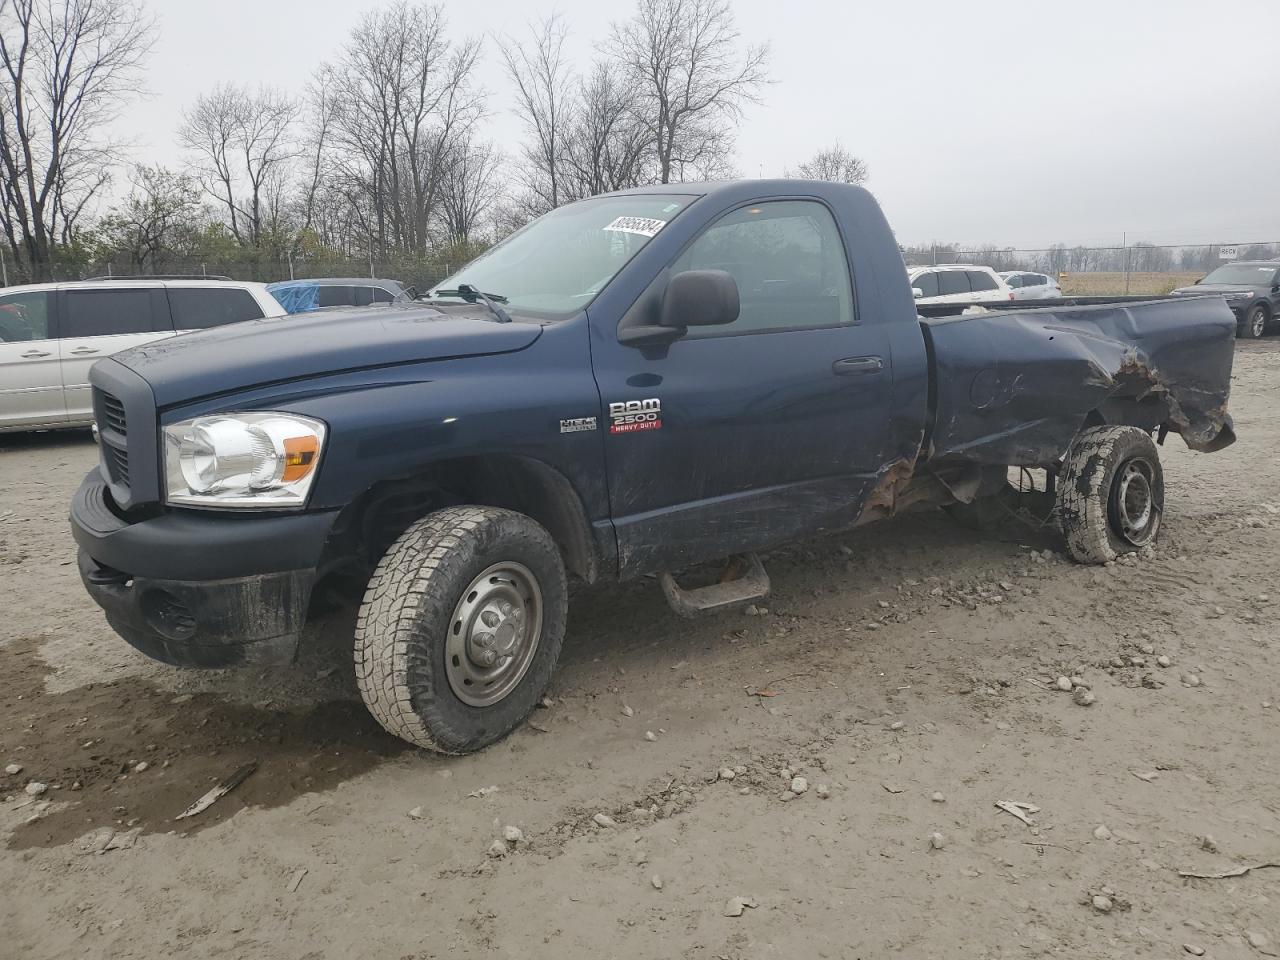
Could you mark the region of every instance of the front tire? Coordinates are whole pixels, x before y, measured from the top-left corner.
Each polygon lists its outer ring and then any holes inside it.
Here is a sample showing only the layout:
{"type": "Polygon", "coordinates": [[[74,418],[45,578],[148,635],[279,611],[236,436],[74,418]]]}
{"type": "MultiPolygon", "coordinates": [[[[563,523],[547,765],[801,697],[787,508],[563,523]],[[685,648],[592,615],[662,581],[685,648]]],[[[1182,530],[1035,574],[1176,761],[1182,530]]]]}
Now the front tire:
{"type": "Polygon", "coordinates": [[[1266,333],[1268,318],[1266,308],[1261,304],[1257,304],[1249,310],[1244,321],[1240,325],[1238,332],[1241,338],[1254,339],[1261,339],[1266,333]]]}
{"type": "Polygon", "coordinates": [[[565,573],[558,549],[547,530],[525,515],[497,508],[464,505],[431,513],[411,525],[388,550],[371,578],[358,614],[355,638],[356,676],[361,695],[371,714],[388,732],[420,747],[447,754],[466,754],[503,738],[525,720],[547,688],[563,643],[567,605],[565,573]]]}
{"type": "Polygon", "coordinates": [[[1102,426],[1083,430],[1070,447],[1058,479],[1057,494],[1059,520],[1069,553],[1080,563],[1099,564],[1114,560],[1120,555],[1151,546],[1159,535],[1164,506],[1163,475],[1157,448],[1150,435],[1133,426],[1102,426]]]}

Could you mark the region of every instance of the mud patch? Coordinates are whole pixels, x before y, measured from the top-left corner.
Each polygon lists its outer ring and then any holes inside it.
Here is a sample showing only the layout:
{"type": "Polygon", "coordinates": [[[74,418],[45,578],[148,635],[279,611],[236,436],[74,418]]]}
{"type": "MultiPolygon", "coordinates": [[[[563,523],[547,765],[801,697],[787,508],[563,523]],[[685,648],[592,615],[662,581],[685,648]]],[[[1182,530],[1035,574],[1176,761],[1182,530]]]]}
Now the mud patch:
{"type": "Polygon", "coordinates": [[[31,814],[44,813],[17,828],[7,842],[8,849],[59,846],[99,827],[194,834],[248,807],[274,807],[356,777],[410,747],[381,730],[358,701],[329,701],[302,712],[273,709],[269,702],[251,706],[231,703],[210,693],[174,695],[132,677],[54,694],[43,692],[47,668],[35,653],[39,641],[24,638],[7,645],[0,666],[0,757],[23,768],[17,776],[0,775],[0,796],[20,797],[29,780],[48,784],[47,793],[29,806],[31,814]],[[247,781],[199,817],[174,823],[173,818],[202,794],[242,765],[255,760],[259,767],[247,781]]]}

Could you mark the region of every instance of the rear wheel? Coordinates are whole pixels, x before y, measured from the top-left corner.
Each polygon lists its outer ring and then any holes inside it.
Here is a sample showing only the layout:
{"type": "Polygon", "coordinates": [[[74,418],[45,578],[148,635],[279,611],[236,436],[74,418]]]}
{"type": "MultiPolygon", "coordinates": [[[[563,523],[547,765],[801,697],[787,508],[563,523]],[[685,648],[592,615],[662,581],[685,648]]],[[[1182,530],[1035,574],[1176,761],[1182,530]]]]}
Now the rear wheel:
{"type": "Polygon", "coordinates": [[[1268,317],[1266,309],[1262,304],[1257,304],[1249,310],[1244,321],[1240,324],[1238,332],[1241,338],[1260,339],[1265,335],[1268,322],[1268,317]]]}
{"type": "Polygon", "coordinates": [[[466,506],[437,511],[416,522],[389,548],[370,581],[357,620],[355,655],[358,686],[368,709],[387,731],[416,745],[444,753],[459,754],[479,749],[507,735],[527,717],[548,685],[563,643],[567,602],[565,575],[559,552],[547,530],[525,515],[497,508],[466,506]]]}
{"type": "Polygon", "coordinates": [[[1131,425],[1087,428],[1078,436],[1068,452],[1059,477],[1057,489],[1059,521],[1071,556],[1081,563],[1105,563],[1124,553],[1133,552],[1153,544],[1159,534],[1164,506],[1163,474],[1156,445],[1149,434],[1131,425]]]}

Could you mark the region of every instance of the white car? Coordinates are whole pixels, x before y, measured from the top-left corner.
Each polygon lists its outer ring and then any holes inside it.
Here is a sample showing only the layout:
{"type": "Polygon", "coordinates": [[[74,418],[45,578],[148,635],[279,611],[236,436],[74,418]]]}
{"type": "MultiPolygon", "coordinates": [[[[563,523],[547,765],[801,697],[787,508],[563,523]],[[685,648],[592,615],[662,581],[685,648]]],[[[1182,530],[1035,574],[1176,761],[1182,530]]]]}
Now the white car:
{"type": "Polygon", "coordinates": [[[1056,279],[1044,274],[1025,271],[1009,271],[998,274],[1013,291],[1015,300],[1057,299],[1063,296],[1061,289],[1056,279]]]}
{"type": "Polygon", "coordinates": [[[122,350],[187,331],[253,319],[286,315],[284,310],[262,284],[213,279],[136,279],[75,281],[0,288],[0,432],[6,432],[89,425],[93,419],[88,372],[93,362],[122,350]]]}
{"type": "Polygon", "coordinates": [[[948,264],[920,267],[908,267],[908,274],[917,304],[923,305],[957,303],[979,303],[1014,299],[1014,293],[999,275],[989,267],[963,264],[948,264]]]}

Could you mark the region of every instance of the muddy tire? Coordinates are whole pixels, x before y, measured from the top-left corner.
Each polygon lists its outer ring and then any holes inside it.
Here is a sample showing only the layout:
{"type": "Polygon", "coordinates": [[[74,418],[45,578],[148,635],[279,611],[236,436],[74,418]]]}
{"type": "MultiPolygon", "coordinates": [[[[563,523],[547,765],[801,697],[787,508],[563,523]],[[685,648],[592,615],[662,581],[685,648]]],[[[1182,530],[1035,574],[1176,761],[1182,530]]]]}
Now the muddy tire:
{"type": "Polygon", "coordinates": [[[372,575],[358,614],[355,638],[355,663],[358,686],[368,710],[388,732],[418,746],[447,754],[462,754],[485,747],[511,732],[528,716],[547,688],[563,643],[567,603],[565,573],[559,552],[548,531],[527,516],[503,509],[463,505],[431,513],[411,525],[388,550],[372,575]]]}
{"type": "Polygon", "coordinates": [[[1097,564],[1112,561],[1120,554],[1136,551],[1155,543],[1161,524],[1164,505],[1163,474],[1156,445],[1148,433],[1131,426],[1092,427],[1081,432],[1071,446],[1058,479],[1057,500],[1059,521],[1069,553],[1080,563],[1097,564]]]}

